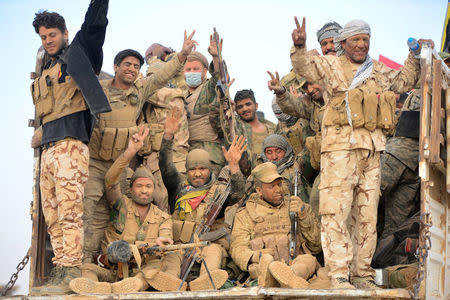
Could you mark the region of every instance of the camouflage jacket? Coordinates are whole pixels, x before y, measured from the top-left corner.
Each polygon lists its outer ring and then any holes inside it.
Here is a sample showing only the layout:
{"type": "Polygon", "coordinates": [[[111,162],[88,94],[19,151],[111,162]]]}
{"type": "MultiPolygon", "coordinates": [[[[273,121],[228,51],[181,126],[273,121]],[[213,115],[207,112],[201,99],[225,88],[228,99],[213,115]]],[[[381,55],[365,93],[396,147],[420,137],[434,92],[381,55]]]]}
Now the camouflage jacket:
{"type": "MultiPolygon", "coordinates": [[[[307,54],[306,47],[301,48],[293,47],[291,51],[291,60],[295,72],[301,76],[305,77],[308,82],[320,84],[324,90],[323,96],[325,104],[324,120],[331,107],[331,100],[339,93],[345,93],[348,89],[358,68],[361,65],[354,64],[344,55],[339,57],[330,55],[320,56],[311,56],[307,54]]],[[[341,126],[322,126],[322,139],[321,152],[343,150],[347,150],[360,148],[378,151],[383,151],[385,148],[386,138],[381,129],[375,129],[372,133],[365,128],[352,129],[349,124],[341,126]],[[350,137],[355,142],[350,142],[350,137]]],[[[419,61],[410,53],[403,67],[399,70],[393,70],[373,59],[373,71],[368,80],[364,81],[364,86],[370,86],[381,91],[393,91],[397,93],[403,93],[408,91],[413,88],[418,79],[420,66],[419,61]]]]}

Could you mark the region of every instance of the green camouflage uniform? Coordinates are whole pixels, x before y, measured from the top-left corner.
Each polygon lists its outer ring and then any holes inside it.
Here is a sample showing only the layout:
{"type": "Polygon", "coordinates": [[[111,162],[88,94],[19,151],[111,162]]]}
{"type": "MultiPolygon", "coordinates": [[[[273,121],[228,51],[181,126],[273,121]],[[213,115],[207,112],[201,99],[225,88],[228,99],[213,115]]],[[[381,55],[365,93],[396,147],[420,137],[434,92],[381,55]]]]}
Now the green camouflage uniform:
{"type": "MultiPolygon", "coordinates": [[[[418,172],[419,148],[419,140],[414,138],[397,136],[397,133],[386,142],[386,151],[381,156],[381,184],[380,188],[381,192],[380,205],[384,203],[384,228],[382,232],[381,239],[391,234],[411,216],[418,211],[419,202],[418,193],[420,185],[420,178],[418,172]]],[[[420,111],[420,90],[411,93],[404,105],[402,111],[420,111]]]]}
{"type": "Polygon", "coordinates": [[[203,149],[210,154],[210,159],[213,165],[213,172],[217,175],[225,164],[225,159],[221,148],[223,144],[223,142],[216,128],[212,125],[211,121],[219,117],[209,111],[218,111],[217,107],[220,106],[216,100],[216,93],[215,89],[218,79],[218,73],[214,71],[212,64],[209,67],[212,77],[205,81],[193,91],[189,93],[186,99],[186,107],[188,114],[189,138],[189,142],[190,146],[189,151],[197,148],[203,149]]]}

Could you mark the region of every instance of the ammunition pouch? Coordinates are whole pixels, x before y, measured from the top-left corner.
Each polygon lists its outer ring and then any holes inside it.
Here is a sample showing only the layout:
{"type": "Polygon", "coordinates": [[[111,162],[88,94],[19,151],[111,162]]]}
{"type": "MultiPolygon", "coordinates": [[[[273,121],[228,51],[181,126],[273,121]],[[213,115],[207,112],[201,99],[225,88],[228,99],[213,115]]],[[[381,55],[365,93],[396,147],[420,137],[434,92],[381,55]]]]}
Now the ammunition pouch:
{"type": "MultiPolygon", "coordinates": [[[[394,128],[394,122],[396,102],[394,93],[390,91],[384,91],[381,93],[375,93],[366,88],[359,88],[348,91],[348,102],[351,115],[352,125],[354,129],[365,127],[368,131],[373,131],[378,128],[390,131],[394,128]]],[[[345,92],[340,92],[331,100],[330,105],[324,117],[323,122],[325,126],[338,126],[349,125],[346,108],[345,99],[345,92]]]]}
{"type": "Polygon", "coordinates": [[[37,116],[42,119],[44,124],[67,115],[82,111],[87,109],[84,99],[75,82],[71,77],[67,76],[65,82],[59,83],[59,79],[61,66],[59,63],[49,69],[44,70],[41,77],[35,79],[31,87],[31,93],[37,116]]]}
{"type": "Polygon", "coordinates": [[[91,140],[89,144],[90,156],[96,159],[100,159],[105,161],[114,160],[126,149],[128,142],[128,138],[138,132],[138,126],[134,126],[129,128],[104,128],[101,133],[100,128],[94,128],[91,140]]]}
{"type": "Polygon", "coordinates": [[[149,133],[145,139],[144,141],[144,145],[138,153],[140,156],[144,156],[148,155],[152,152],[157,152],[161,149],[161,145],[164,133],[164,126],[163,124],[151,123],[145,123],[145,127],[149,128],[149,133]]]}
{"type": "Polygon", "coordinates": [[[173,220],[173,234],[174,242],[178,242],[187,243],[190,241],[196,225],[195,222],[177,220],[173,220]]]}
{"type": "Polygon", "coordinates": [[[308,150],[310,155],[310,163],[312,167],[316,170],[320,170],[320,165],[321,145],[321,134],[320,132],[315,135],[316,136],[307,137],[305,142],[305,146],[308,150]]]}

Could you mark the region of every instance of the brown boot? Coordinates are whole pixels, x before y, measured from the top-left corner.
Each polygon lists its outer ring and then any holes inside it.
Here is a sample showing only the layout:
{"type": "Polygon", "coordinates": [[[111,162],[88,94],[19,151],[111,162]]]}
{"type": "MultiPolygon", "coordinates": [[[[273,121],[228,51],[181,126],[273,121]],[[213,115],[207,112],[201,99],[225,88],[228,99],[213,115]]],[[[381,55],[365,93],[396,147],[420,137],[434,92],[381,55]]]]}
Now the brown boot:
{"type": "MultiPolygon", "coordinates": [[[[208,290],[212,290],[213,288],[211,281],[207,273],[201,275],[196,279],[188,283],[191,291],[208,290]]],[[[228,274],[225,270],[217,269],[216,270],[210,271],[211,276],[213,280],[215,288],[218,289],[223,286],[224,282],[225,283],[228,278],[228,274]]]]}
{"type": "Polygon", "coordinates": [[[273,262],[274,258],[269,254],[263,254],[259,262],[259,266],[258,285],[262,287],[277,287],[280,285],[279,284],[273,276],[269,270],[269,264],[273,262]]]}
{"type": "MultiPolygon", "coordinates": [[[[171,274],[164,272],[154,269],[156,270],[145,271],[145,277],[146,281],[154,288],[159,291],[177,291],[182,281],[182,280],[171,274]]],[[[186,291],[187,287],[187,283],[185,281],[180,291],[186,291]]]]}
{"type": "Polygon", "coordinates": [[[295,275],[291,268],[284,263],[285,262],[276,261],[269,264],[269,268],[270,272],[275,279],[280,283],[281,287],[290,288],[308,288],[309,284],[306,280],[300,277],[295,275]]]}
{"type": "Polygon", "coordinates": [[[137,277],[129,277],[117,282],[111,284],[112,289],[112,293],[122,294],[129,293],[138,292],[144,290],[146,285],[148,286],[146,282],[142,279],[137,277]]]}
{"type": "Polygon", "coordinates": [[[356,277],[352,279],[352,284],[358,289],[382,289],[376,285],[372,277],[356,277]]]}
{"type": "Polygon", "coordinates": [[[69,285],[72,290],[76,293],[81,294],[89,294],[93,293],[104,294],[110,294],[112,290],[111,284],[107,282],[101,282],[95,281],[89,278],[81,277],[72,280],[69,285]]]}
{"type": "Polygon", "coordinates": [[[95,281],[108,282],[112,283],[115,282],[115,277],[113,273],[109,269],[103,268],[95,264],[89,263],[85,263],[80,267],[82,275],[82,277],[89,278],[95,281]]]}

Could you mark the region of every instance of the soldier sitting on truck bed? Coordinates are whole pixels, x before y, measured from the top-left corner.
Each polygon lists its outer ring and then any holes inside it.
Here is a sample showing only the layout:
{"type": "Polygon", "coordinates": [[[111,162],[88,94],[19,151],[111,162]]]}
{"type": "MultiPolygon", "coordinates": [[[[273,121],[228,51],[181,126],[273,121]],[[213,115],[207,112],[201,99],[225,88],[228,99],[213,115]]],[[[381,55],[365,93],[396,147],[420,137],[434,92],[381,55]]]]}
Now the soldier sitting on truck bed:
{"type": "MultiPolygon", "coordinates": [[[[251,279],[258,279],[258,285],[266,287],[308,288],[310,283],[306,281],[313,276],[320,266],[313,254],[317,254],[321,251],[320,234],[320,227],[317,219],[310,206],[302,201],[299,197],[286,195],[283,192],[282,182],[283,178],[277,171],[277,166],[270,162],[266,162],[253,169],[252,174],[255,182],[256,192],[251,195],[245,206],[238,211],[235,218],[231,239],[231,256],[240,269],[249,272],[251,279]],[[292,220],[289,213],[294,213],[292,220]]],[[[329,283],[326,272],[321,272],[321,278],[313,281],[319,281],[327,287],[329,283]]]]}
{"type": "Polygon", "coordinates": [[[150,131],[141,127],[139,133],[134,134],[129,140],[128,147],[115,161],[105,176],[106,198],[112,210],[110,226],[105,230],[105,239],[103,243],[103,253],[109,255],[102,255],[97,258],[98,265],[88,263],[81,265],[82,277],[70,281],[70,288],[77,293],[125,293],[143,291],[151,286],[157,290],[163,291],[176,290],[181,283],[179,276],[180,268],[179,259],[176,253],[166,253],[162,259],[152,255],[144,254],[142,259],[138,253],[133,253],[138,266],[139,270],[128,268],[128,264],[124,267],[115,269],[114,261],[111,254],[118,254],[120,248],[111,251],[111,243],[119,241],[140,247],[141,245],[152,246],[156,245],[173,244],[172,235],[172,218],[153,204],[154,176],[144,167],[137,168],[132,177],[130,189],[131,199],[122,194],[119,183],[120,175],[143,145],[143,141],[150,131]],[[124,278],[117,282],[113,281],[124,278]],[[138,262],[142,260],[142,265],[138,262]]]}
{"type": "MultiPolygon", "coordinates": [[[[203,249],[199,255],[203,260],[200,270],[200,276],[189,282],[189,290],[204,290],[214,288],[220,288],[228,278],[227,272],[221,269],[225,262],[229,245],[227,237],[229,233],[232,223],[224,212],[225,208],[235,203],[240,199],[232,195],[237,191],[243,190],[245,179],[239,169],[238,162],[246,148],[243,137],[234,140],[228,151],[222,148],[223,154],[229,165],[222,169],[217,177],[214,173],[210,157],[207,151],[200,149],[191,150],[186,159],[187,178],[178,172],[174,165],[172,158],[172,148],[174,134],[180,125],[178,109],[174,108],[170,116],[166,117],[165,130],[159,156],[159,165],[164,183],[168,192],[169,205],[174,221],[174,242],[188,243],[191,239],[209,240],[211,244],[203,249]],[[217,219],[208,219],[211,215],[211,203],[218,203],[220,198],[225,202],[218,204],[217,219]],[[205,219],[212,230],[203,236],[205,219]],[[231,187],[231,193],[227,194],[231,187]],[[210,275],[214,284],[210,281],[210,275]],[[196,236],[199,232],[201,236],[196,236]]],[[[192,255],[185,255],[181,271],[182,278],[189,273],[186,263],[192,255]]]]}

